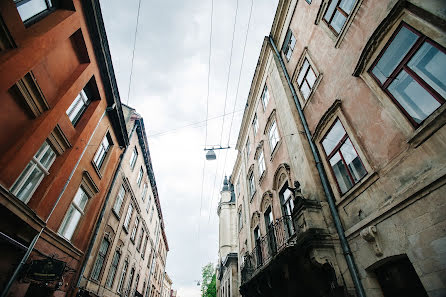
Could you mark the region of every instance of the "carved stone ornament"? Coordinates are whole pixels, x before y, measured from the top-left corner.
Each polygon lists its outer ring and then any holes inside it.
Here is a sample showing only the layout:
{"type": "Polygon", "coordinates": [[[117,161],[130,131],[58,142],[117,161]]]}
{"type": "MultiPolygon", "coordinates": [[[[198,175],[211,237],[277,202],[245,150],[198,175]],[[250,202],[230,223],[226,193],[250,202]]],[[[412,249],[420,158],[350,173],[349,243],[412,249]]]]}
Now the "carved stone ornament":
{"type": "Polygon", "coordinates": [[[257,211],[255,211],[252,216],[251,221],[251,228],[253,228],[259,224],[260,220],[260,213],[257,211]]]}
{"type": "Polygon", "coordinates": [[[360,233],[361,237],[365,240],[373,245],[373,248],[376,256],[382,256],[383,254],[381,246],[379,241],[377,237],[376,238],[377,233],[377,229],[376,226],[368,226],[367,228],[363,229],[360,233]]]}

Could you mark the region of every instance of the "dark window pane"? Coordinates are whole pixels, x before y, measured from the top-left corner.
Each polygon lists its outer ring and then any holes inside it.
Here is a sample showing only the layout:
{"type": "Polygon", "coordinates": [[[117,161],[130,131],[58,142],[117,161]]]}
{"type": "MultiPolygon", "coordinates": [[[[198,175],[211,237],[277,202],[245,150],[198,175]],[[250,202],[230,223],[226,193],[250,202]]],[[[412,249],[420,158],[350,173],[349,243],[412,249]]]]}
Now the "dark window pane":
{"type": "Polygon", "coordinates": [[[333,126],[330,131],[326,136],[323,141],[322,144],[327,155],[329,155],[333,150],[345,134],[345,131],[340,121],[338,119],[335,124],[333,126]]]}
{"type": "Polygon", "coordinates": [[[410,116],[414,119],[416,123],[420,123],[441,105],[427,90],[426,90],[405,71],[404,70],[399,73],[396,79],[392,82],[388,88],[390,92],[410,116]]]}
{"type": "Polygon", "coordinates": [[[355,183],[357,183],[361,178],[365,176],[367,172],[366,171],[350,140],[351,139],[347,139],[340,149],[346,163],[355,183]]]}
{"type": "Polygon", "coordinates": [[[348,175],[347,169],[341,159],[339,152],[338,152],[330,159],[330,163],[342,194],[343,193],[344,193],[353,186],[353,185],[348,175]]]}
{"type": "Polygon", "coordinates": [[[346,20],[346,17],[338,11],[336,11],[335,15],[332,20],[331,23],[331,25],[336,32],[339,33],[341,30],[346,20]]]}
{"type": "Polygon", "coordinates": [[[407,65],[415,72],[428,84],[440,94],[444,98],[446,98],[446,54],[427,42],[425,42],[410,61],[407,65]]]}
{"type": "Polygon", "coordinates": [[[383,84],[390,75],[415,43],[418,38],[416,34],[405,27],[401,27],[400,31],[398,33],[383,54],[378,62],[373,69],[372,72],[377,78],[383,84]]]}

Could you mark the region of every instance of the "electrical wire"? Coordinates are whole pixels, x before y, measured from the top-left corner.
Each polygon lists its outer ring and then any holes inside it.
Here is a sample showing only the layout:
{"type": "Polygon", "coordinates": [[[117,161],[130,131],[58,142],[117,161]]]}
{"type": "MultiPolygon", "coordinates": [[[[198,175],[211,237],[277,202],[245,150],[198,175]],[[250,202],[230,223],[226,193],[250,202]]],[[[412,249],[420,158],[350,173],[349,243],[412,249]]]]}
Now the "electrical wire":
{"type": "Polygon", "coordinates": [[[128,90],[127,101],[127,105],[129,104],[130,94],[132,77],[133,73],[134,61],[135,51],[136,45],[136,41],[138,28],[140,11],[141,4],[141,0],[139,0],[137,14],[136,26],[135,28],[134,41],[132,53],[131,68],[130,73],[128,90]]]}

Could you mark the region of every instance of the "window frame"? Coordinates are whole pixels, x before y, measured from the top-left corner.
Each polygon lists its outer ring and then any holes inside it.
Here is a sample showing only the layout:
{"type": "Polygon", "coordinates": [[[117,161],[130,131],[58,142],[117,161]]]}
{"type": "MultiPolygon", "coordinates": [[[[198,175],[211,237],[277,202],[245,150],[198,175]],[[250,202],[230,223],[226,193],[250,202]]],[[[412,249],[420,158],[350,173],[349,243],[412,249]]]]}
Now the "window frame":
{"type": "Polygon", "coordinates": [[[329,0],[328,2],[327,0],[327,5],[325,10],[322,16],[322,19],[326,24],[330,30],[334,33],[336,37],[340,36],[345,28],[347,23],[348,23],[350,17],[354,14],[355,10],[355,6],[357,5],[358,1],[359,0],[354,0],[353,6],[352,6],[350,14],[344,11],[340,6],[342,0],[329,0]],[[345,18],[345,20],[338,33],[331,24],[332,21],[338,10],[345,18]],[[337,3],[328,21],[325,18],[326,13],[327,13],[329,8],[332,1],[337,1],[337,3]]]}
{"type": "Polygon", "coordinates": [[[297,41],[297,40],[292,31],[291,28],[288,28],[282,48],[282,51],[288,63],[290,60],[296,45],[297,41]]]}
{"type": "Polygon", "coordinates": [[[99,246],[97,256],[96,254],[96,259],[93,265],[93,267],[91,271],[90,278],[95,281],[99,281],[101,277],[102,271],[107,257],[108,251],[110,247],[110,240],[108,237],[104,237],[99,246]],[[107,242],[107,246],[105,252],[106,253],[101,253],[102,248],[102,244],[104,243],[107,242]],[[98,264],[100,260],[103,261],[99,264],[98,264]]]}
{"type": "Polygon", "coordinates": [[[140,221],[138,216],[137,215],[134,222],[134,226],[131,233],[130,239],[133,244],[135,243],[136,236],[138,231],[139,224],[139,220],[140,221]]]}
{"type": "Polygon", "coordinates": [[[128,229],[130,225],[133,214],[134,207],[133,207],[132,203],[129,203],[129,204],[124,221],[123,226],[124,230],[128,233],[129,230],[128,229]]]}
{"type": "Polygon", "coordinates": [[[437,110],[446,103],[446,97],[445,99],[407,65],[425,42],[428,43],[440,51],[446,54],[446,49],[436,42],[404,21],[401,21],[375,59],[366,72],[373,78],[373,80],[385,94],[389,97],[392,102],[410,123],[413,127],[417,128],[423,125],[424,122],[437,110]],[[391,84],[402,71],[405,71],[411,77],[425,90],[436,100],[440,103],[440,106],[419,123],[416,122],[413,118],[391,93],[388,89],[391,84]],[[382,84],[373,72],[373,70],[403,27],[406,28],[418,36],[416,41],[395,68],[390,75],[382,84]]]}
{"type": "Polygon", "coordinates": [[[249,159],[251,150],[250,146],[251,146],[250,142],[250,138],[248,136],[245,146],[246,156],[247,162],[249,159]]]}
{"type": "Polygon", "coordinates": [[[96,170],[99,174],[99,176],[101,172],[105,167],[106,161],[109,153],[112,149],[113,143],[111,136],[109,132],[107,132],[100,143],[92,160],[92,162],[96,170]],[[104,144],[105,140],[106,141],[108,145],[107,148],[104,144]]]}
{"type": "Polygon", "coordinates": [[[248,175],[248,188],[251,201],[254,196],[256,191],[256,188],[254,178],[254,173],[252,169],[251,171],[248,175]]]}
{"type": "Polygon", "coordinates": [[[273,119],[268,129],[268,141],[270,146],[271,154],[272,156],[273,154],[273,153],[276,149],[278,146],[279,141],[280,143],[280,135],[278,131],[277,123],[276,119],[273,119]],[[273,134],[277,134],[277,137],[273,139],[277,140],[276,141],[273,147],[272,142],[271,132],[274,126],[275,128],[275,132],[277,132],[273,134]]]}
{"type": "Polygon", "coordinates": [[[112,259],[105,284],[106,287],[111,288],[113,287],[113,285],[118,268],[121,256],[121,253],[119,249],[116,249],[112,259]],[[116,255],[117,257],[118,255],[116,263],[115,262],[116,255]]]}
{"type": "Polygon", "coordinates": [[[69,241],[71,241],[82,218],[85,214],[88,202],[91,197],[88,195],[88,191],[84,189],[82,185],[80,185],[71,202],[70,205],[67,210],[60,226],[58,230],[58,234],[64,238],[69,241]],[[68,214],[73,206],[74,210],[80,213],[80,216],[72,233],[69,237],[62,233],[69,223],[71,224],[71,218],[73,217],[72,215],[69,219],[68,214]],[[87,198],[87,200],[84,206],[81,210],[81,207],[75,203],[75,199],[78,194],[81,190],[87,198]]]}
{"type": "Polygon", "coordinates": [[[255,114],[252,122],[254,137],[255,137],[258,131],[259,127],[258,119],[257,114],[256,112],[255,114]]]}
{"type": "Polygon", "coordinates": [[[143,203],[144,201],[145,203],[145,199],[147,195],[148,187],[147,182],[145,182],[143,186],[141,197],[143,203]]]}
{"type": "Polygon", "coordinates": [[[263,148],[261,148],[258,156],[257,161],[259,173],[259,178],[261,179],[264,174],[266,170],[266,165],[264,155],[263,148]]]}
{"type": "Polygon", "coordinates": [[[70,105],[66,111],[66,114],[70,120],[70,121],[75,128],[78,123],[79,123],[80,119],[85,112],[89,105],[91,101],[84,90],[83,88],[81,91],[76,97],[70,105]],[[75,114],[74,115],[73,119],[71,119],[71,115],[76,109],[79,105],[80,104],[82,104],[75,114]]]}
{"type": "MultiPolygon", "coordinates": [[[[25,20],[23,20],[20,14],[20,18],[26,27],[28,27],[42,19],[51,13],[56,10],[56,8],[55,4],[48,0],[44,0],[45,3],[47,8],[46,9],[39,12],[30,17],[25,20]]],[[[28,2],[30,2],[26,0],[15,0],[13,1],[16,7],[17,11],[18,11],[19,6],[28,2]]]]}
{"type": "Polygon", "coordinates": [[[121,274],[117,289],[117,293],[119,294],[122,293],[122,289],[123,289],[126,276],[129,264],[128,260],[125,260],[123,268],[121,272],[121,274]]]}
{"type": "Polygon", "coordinates": [[[136,147],[136,145],[133,149],[129,162],[131,170],[133,171],[135,167],[138,156],[138,151],[136,147]]]}
{"type": "Polygon", "coordinates": [[[141,186],[143,177],[144,175],[144,171],[141,165],[139,172],[138,171],[137,181],[136,181],[139,188],[141,186]]]}
{"type": "Polygon", "coordinates": [[[125,199],[126,192],[125,188],[123,184],[121,184],[121,185],[116,196],[115,202],[112,209],[115,214],[119,217],[120,217],[120,214],[123,203],[125,199]],[[116,209],[118,204],[119,202],[119,209],[116,209]],[[122,198],[120,198],[121,194],[123,191],[122,198]]]}
{"type": "Polygon", "coordinates": [[[262,91],[261,95],[261,99],[263,108],[263,111],[266,111],[268,105],[270,100],[270,96],[266,82],[265,84],[262,91]],[[266,101],[265,99],[266,97],[266,101]],[[268,96],[265,96],[266,95],[268,96]]]}

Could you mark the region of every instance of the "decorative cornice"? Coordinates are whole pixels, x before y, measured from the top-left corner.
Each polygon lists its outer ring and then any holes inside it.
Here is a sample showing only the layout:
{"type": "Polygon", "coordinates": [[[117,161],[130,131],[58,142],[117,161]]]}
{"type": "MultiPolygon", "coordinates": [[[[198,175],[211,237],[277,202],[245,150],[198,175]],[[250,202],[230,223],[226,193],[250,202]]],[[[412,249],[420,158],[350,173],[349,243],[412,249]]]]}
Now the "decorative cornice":
{"type": "Polygon", "coordinates": [[[321,134],[323,129],[327,124],[331,118],[341,106],[342,102],[340,99],[336,99],[333,103],[323,115],[316,126],[315,130],[312,137],[313,141],[320,137],[320,132],[321,134]]]}

